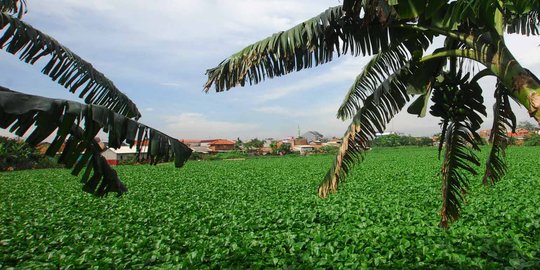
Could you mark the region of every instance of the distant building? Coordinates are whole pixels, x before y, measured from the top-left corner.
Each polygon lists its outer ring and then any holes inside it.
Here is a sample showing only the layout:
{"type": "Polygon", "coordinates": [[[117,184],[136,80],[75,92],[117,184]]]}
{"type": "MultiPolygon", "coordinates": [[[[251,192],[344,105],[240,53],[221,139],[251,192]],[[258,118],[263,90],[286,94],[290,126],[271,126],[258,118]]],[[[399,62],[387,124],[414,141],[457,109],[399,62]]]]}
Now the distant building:
{"type": "Polygon", "coordinates": [[[316,141],[321,141],[324,137],[322,134],[316,131],[309,131],[301,135],[301,137],[306,139],[308,143],[310,143],[316,141]]]}
{"type": "Polygon", "coordinates": [[[518,139],[524,139],[524,138],[532,133],[531,131],[524,129],[518,128],[514,133],[510,132],[509,132],[506,134],[510,137],[516,137],[518,139]]]}
{"type": "Polygon", "coordinates": [[[235,142],[230,140],[222,139],[208,139],[204,140],[188,139],[183,139],[179,141],[190,147],[194,152],[207,154],[210,153],[225,152],[234,150],[235,142]]]}
{"type": "MultiPolygon", "coordinates": [[[[127,146],[121,146],[121,147],[117,149],[111,148],[107,148],[102,154],[110,165],[118,165],[119,162],[124,161],[131,160],[135,158],[137,154],[136,146],[131,147],[127,146]]],[[[147,153],[147,147],[142,147],[141,152],[141,154],[146,155],[147,153]]]]}
{"type": "Polygon", "coordinates": [[[297,138],[293,140],[293,146],[302,145],[308,145],[308,140],[304,138],[297,138]]]}
{"type": "Polygon", "coordinates": [[[181,139],[183,140],[178,140],[181,142],[185,144],[190,147],[196,147],[201,146],[201,140],[187,139],[181,139]]]}
{"type": "Polygon", "coordinates": [[[223,139],[219,139],[208,143],[209,149],[213,152],[223,152],[232,151],[234,150],[235,142],[233,141],[223,139]]]}
{"type": "Polygon", "coordinates": [[[315,147],[311,145],[298,145],[293,147],[293,151],[298,152],[302,155],[306,155],[306,154],[315,150],[315,147]]]}

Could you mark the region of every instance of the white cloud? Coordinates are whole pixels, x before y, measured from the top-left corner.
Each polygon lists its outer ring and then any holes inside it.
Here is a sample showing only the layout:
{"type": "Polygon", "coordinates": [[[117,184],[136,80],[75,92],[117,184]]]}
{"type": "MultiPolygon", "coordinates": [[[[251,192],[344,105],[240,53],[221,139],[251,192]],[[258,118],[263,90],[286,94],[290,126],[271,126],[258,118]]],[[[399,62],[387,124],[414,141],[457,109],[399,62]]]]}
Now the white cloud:
{"type": "Polygon", "coordinates": [[[308,76],[300,80],[289,83],[288,86],[282,87],[278,87],[265,91],[264,93],[257,97],[257,102],[261,103],[288,97],[293,94],[311,90],[322,86],[345,82],[352,83],[358,74],[363,70],[363,66],[367,63],[368,59],[366,58],[347,58],[327,69],[317,70],[310,72],[313,76],[308,76]]]}
{"type": "Polygon", "coordinates": [[[179,138],[193,138],[197,139],[212,138],[235,138],[241,135],[250,132],[256,132],[258,125],[255,124],[229,121],[224,121],[208,119],[208,117],[200,113],[184,113],[174,116],[168,116],[164,117],[166,123],[166,129],[170,135],[179,138]]]}

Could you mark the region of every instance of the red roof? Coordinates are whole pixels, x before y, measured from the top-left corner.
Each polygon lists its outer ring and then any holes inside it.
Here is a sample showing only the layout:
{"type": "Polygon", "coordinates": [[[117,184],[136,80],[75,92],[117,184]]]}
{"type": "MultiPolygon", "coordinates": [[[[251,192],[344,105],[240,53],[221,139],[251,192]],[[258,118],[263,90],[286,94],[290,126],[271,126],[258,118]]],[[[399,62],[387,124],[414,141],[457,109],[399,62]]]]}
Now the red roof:
{"type": "Polygon", "coordinates": [[[215,140],[209,143],[211,145],[234,145],[235,143],[235,142],[227,140],[221,139],[217,139],[219,140],[215,140]]]}

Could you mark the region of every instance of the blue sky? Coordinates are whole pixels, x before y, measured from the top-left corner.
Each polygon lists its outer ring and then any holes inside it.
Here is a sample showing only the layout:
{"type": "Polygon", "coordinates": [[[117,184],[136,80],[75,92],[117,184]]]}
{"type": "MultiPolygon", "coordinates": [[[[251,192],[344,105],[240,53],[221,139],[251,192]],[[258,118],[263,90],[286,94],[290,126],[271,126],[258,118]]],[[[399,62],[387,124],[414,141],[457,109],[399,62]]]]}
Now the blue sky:
{"type": "MultiPolygon", "coordinates": [[[[143,115],[140,121],[178,138],[279,138],[296,135],[298,124],[302,131],[315,130],[327,136],[341,136],[349,123],[335,119],[336,111],[350,85],[367,61],[367,58],[341,57],[326,65],[266,81],[259,85],[233,89],[222,93],[203,93],[203,85],[206,80],[205,71],[245,46],[314,16],[331,6],[339,5],[341,1],[333,0],[286,1],[276,0],[200,0],[164,1],[114,0],[79,1],[69,0],[28,1],[29,11],[23,20],[50,35],[92,64],[109,78],[137,104],[143,115]]],[[[0,85],[19,91],[51,97],[77,100],[77,98],[39,72],[41,67],[26,64],[0,50],[0,85]]],[[[507,43],[519,61],[540,77],[540,37],[508,36],[507,43]]],[[[390,123],[387,130],[416,135],[431,135],[439,131],[438,120],[430,117],[420,119],[402,112],[390,123]]],[[[493,101],[493,81],[485,80],[487,105],[490,109],[493,101]]],[[[529,120],[525,110],[514,105],[519,120],[529,120]]],[[[491,108],[484,127],[491,126],[491,108]]]]}

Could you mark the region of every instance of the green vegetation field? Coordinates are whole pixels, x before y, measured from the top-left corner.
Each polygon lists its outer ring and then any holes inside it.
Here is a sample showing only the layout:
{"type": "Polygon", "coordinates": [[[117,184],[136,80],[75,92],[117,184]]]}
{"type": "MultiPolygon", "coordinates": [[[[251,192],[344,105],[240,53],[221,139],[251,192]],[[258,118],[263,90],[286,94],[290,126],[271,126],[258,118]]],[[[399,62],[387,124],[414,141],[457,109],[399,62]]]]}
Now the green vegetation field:
{"type": "Polygon", "coordinates": [[[79,179],[60,169],[0,173],[0,268],[14,267],[25,269],[70,268],[74,269],[96,267],[103,268],[134,269],[151,267],[177,269],[233,268],[344,269],[371,268],[402,269],[412,268],[427,269],[478,269],[540,269],[540,171],[538,167],[540,147],[513,147],[509,151],[510,172],[503,182],[488,191],[482,187],[480,177],[475,178],[461,219],[446,232],[438,228],[440,201],[439,163],[435,148],[384,149],[372,151],[337,194],[323,201],[316,196],[317,185],[329,166],[333,156],[266,158],[232,161],[188,162],[185,168],[178,170],[171,165],[149,166],[119,166],[118,171],[130,190],[124,197],[99,199],[80,191],[79,179]]]}

